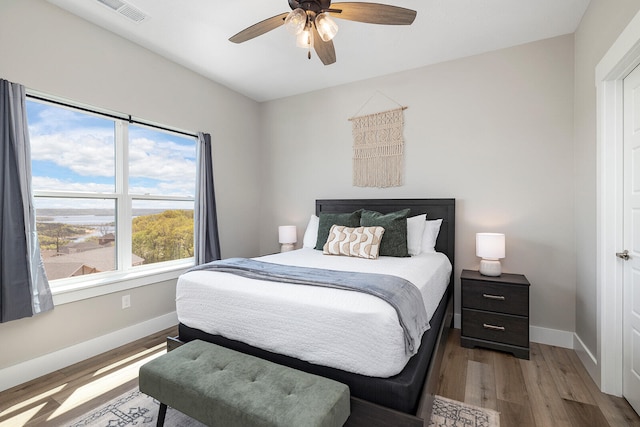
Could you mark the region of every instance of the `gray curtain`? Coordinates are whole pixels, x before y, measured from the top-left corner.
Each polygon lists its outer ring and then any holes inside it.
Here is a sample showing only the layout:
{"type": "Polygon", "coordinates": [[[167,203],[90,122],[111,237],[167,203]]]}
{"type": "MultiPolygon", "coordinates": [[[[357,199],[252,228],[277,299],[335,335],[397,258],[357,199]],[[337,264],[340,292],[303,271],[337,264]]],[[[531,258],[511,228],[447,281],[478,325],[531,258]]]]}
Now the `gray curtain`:
{"type": "Polygon", "coordinates": [[[195,264],[198,265],[220,259],[221,255],[220,249],[214,188],[213,171],[213,163],[211,143],[211,135],[199,132],[198,136],[196,182],[194,235],[195,241],[195,264]]]}
{"type": "Polygon", "coordinates": [[[0,79],[0,323],[30,316],[53,309],[53,302],[51,292],[45,273],[37,237],[31,187],[31,161],[24,86],[0,79]]]}

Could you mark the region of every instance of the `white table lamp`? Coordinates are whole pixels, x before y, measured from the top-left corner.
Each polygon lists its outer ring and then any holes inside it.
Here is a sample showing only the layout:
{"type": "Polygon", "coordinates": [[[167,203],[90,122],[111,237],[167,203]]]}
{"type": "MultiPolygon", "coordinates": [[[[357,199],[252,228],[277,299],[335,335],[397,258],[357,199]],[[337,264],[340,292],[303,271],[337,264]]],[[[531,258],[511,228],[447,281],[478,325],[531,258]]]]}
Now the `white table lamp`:
{"type": "Polygon", "coordinates": [[[286,226],[279,226],[278,230],[279,238],[279,243],[281,243],[281,252],[285,252],[290,251],[294,249],[294,245],[297,241],[297,230],[296,226],[292,225],[288,225],[286,226]]]}
{"type": "Polygon", "coordinates": [[[500,259],[505,257],[505,235],[500,233],[476,233],[476,256],[482,258],[479,271],[482,275],[489,276],[500,276],[502,272],[501,269],[500,259]]]}

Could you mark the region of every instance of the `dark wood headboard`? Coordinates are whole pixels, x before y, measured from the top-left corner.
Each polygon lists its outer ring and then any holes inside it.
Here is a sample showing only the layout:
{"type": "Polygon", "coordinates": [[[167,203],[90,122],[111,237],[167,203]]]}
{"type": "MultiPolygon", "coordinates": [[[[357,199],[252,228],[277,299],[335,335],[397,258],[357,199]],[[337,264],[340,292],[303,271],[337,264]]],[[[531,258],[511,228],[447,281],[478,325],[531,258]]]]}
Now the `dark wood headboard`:
{"type": "Polygon", "coordinates": [[[359,209],[373,210],[382,213],[388,213],[407,208],[411,208],[409,216],[427,213],[427,220],[444,219],[436,243],[436,251],[446,254],[452,265],[454,265],[455,253],[455,199],[325,199],[316,201],[316,215],[323,213],[335,213],[352,212],[359,209]]]}

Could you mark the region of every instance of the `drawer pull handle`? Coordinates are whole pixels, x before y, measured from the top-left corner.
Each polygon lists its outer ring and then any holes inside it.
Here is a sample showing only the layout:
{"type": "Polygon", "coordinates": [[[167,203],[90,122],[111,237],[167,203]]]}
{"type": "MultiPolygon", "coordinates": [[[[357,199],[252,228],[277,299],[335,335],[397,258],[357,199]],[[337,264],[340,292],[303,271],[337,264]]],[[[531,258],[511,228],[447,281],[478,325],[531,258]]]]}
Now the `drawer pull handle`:
{"type": "Polygon", "coordinates": [[[505,299],[505,297],[500,295],[501,296],[488,294],[483,294],[483,297],[487,299],[497,300],[504,301],[505,299]]]}
{"type": "Polygon", "coordinates": [[[487,329],[499,331],[505,331],[505,327],[501,326],[497,326],[485,323],[483,326],[486,330],[487,329]]]}

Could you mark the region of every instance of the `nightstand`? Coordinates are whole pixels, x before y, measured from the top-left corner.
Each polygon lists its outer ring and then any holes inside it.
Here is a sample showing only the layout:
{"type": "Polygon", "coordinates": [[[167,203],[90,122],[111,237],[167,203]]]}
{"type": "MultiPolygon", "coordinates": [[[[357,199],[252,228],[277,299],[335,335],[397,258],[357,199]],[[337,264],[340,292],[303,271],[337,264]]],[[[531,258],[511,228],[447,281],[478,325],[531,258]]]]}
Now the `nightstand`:
{"type": "Polygon", "coordinates": [[[529,359],[529,290],[530,284],[524,275],[504,273],[497,277],[482,276],[478,271],[463,270],[461,276],[462,325],[461,336],[461,346],[470,348],[479,346],[512,353],[518,358],[529,359]]]}

